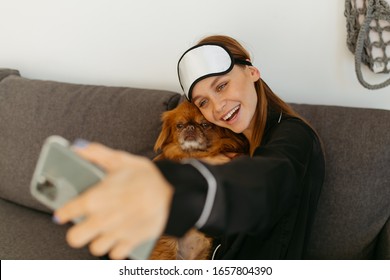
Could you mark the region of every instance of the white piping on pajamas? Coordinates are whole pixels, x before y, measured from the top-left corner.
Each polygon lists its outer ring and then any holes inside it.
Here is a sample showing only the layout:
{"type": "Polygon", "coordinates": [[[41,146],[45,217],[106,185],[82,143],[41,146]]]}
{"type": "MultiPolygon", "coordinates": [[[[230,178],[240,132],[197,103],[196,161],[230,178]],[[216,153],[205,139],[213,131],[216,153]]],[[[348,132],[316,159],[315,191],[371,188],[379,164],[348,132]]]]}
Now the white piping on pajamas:
{"type": "Polygon", "coordinates": [[[202,164],[197,160],[193,159],[187,159],[182,161],[182,163],[185,163],[190,164],[199,171],[206,180],[208,185],[208,189],[204,207],[202,212],[198,220],[195,224],[195,227],[199,229],[203,227],[207,222],[210,216],[213,207],[217,189],[217,182],[215,178],[211,172],[202,164]]]}

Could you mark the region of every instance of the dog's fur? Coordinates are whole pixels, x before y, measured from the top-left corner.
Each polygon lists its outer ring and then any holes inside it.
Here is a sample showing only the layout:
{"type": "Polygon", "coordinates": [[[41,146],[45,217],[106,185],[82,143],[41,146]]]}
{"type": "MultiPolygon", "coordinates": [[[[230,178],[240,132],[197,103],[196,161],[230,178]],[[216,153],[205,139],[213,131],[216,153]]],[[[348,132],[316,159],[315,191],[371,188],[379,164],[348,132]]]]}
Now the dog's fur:
{"type": "MultiPolygon", "coordinates": [[[[232,153],[237,155],[247,153],[249,146],[246,138],[242,135],[238,135],[227,129],[216,126],[206,120],[196,106],[185,100],[174,109],[166,112],[162,116],[163,123],[161,132],[155,144],[155,152],[162,151],[154,160],[168,159],[173,160],[180,160],[186,158],[203,158],[216,156],[222,154],[232,153]]],[[[155,247],[149,259],[209,259],[211,255],[212,242],[212,238],[194,229],[190,229],[182,238],[178,238],[167,236],[162,236],[155,247]]]]}

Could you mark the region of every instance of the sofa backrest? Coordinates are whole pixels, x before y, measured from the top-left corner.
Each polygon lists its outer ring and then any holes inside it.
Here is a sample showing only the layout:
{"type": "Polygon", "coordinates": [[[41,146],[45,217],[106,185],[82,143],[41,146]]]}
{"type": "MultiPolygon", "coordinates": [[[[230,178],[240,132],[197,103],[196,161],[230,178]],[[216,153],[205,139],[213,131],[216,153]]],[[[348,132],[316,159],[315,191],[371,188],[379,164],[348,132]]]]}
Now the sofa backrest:
{"type": "Polygon", "coordinates": [[[334,106],[292,104],[295,110],[308,120],[315,127],[323,141],[326,157],[326,176],[318,207],[314,228],[306,257],[312,259],[368,259],[375,258],[390,259],[390,125],[390,111],[384,110],[340,107],[334,106]]]}
{"type": "Polygon", "coordinates": [[[18,71],[7,69],[0,69],[0,197],[32,208],[49,211],[32,198],[29,191],[29,185],[42,144],[47,137],[54,134],[62,136],[72,141],[78,138],[99,142],[115,148],[146,156],[150,158],[154,156],[153,147],[160,130],[160,117],[163,112],[176,106],[180,98],[180,94],[167,91],[117,87],[112,87],[72,84],[49,81],[34,80],[21,77],[18,71]]]}

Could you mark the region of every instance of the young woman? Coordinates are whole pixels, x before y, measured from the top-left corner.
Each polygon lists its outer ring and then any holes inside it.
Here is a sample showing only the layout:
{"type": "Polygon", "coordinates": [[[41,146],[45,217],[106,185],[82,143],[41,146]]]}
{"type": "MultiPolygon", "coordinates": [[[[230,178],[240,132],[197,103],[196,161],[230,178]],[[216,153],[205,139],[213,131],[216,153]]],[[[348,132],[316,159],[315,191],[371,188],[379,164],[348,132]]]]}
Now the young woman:
{"type": "Polygon", "coordinates": [[[184,53],[178,64],[179,81],[187,98],[198,107],[207,120],[217,125],[226,127],[237,133],[243,133],[250,142],[250,155],[238,157],[223,164],[212,164],[193,159],[180,163],[168,161],[152,162],[145,158],[114,150],[96,143],[91,143],[77,150],[83,157],[105,168],[108,174],[104,181],[55,212],[55,220],[61,224],[79,217],[84,217],[84,221],[70,228],[67,237],[69,244],[74,247],[80,247],[90,243],[90,251],[97,256],[109,253],[111,258],[126,258],[129,251],[148,239],[155,238],[164,233],[181,237],[190,228],[195,227],[215,238],[215,259],[303,259],[308,242],[324,175],[324,157],[319,138],[310,126],[284,102],[276,96],[261,78],[259,71],[251,62],[248,52],[235,39],[225,36],[212,36],[206,38],[184,53]]]}

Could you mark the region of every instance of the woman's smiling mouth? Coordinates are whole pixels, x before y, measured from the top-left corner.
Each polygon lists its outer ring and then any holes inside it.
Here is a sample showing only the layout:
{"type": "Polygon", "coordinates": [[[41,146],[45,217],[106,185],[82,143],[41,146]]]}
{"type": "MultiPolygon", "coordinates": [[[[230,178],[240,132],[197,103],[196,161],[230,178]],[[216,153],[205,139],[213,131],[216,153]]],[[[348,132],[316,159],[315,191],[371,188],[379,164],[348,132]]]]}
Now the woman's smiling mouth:
{"type": "Polygon", "coordinates": [[[240,105],[238,105],[235,107],[227,113],[221,118],[222,120],[227,122],[233,119],[237,114],[240,108],[240,105]]]}

